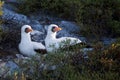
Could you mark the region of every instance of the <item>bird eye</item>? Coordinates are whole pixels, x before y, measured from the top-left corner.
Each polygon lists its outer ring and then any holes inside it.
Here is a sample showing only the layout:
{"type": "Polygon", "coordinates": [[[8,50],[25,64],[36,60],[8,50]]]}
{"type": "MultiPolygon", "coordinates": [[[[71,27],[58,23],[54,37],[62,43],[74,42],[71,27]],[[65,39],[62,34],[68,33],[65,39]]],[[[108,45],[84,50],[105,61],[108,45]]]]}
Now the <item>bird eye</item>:
{"type": "Polygon", "coordinates": [[[28,32],[28,28],[25,28],[25,32],[27,33],[28,32]]]}
{"type": "Polygon", "coordinates": [[[28,33],[28,32],[32,32],[33,30],[29,28],[25,28],[25,32],[28,33]]]}
{"type": "Polygon", "coordinates": [[[52,32],[56,32],[53,30],[57,27],[52,27],[52,32]]]}

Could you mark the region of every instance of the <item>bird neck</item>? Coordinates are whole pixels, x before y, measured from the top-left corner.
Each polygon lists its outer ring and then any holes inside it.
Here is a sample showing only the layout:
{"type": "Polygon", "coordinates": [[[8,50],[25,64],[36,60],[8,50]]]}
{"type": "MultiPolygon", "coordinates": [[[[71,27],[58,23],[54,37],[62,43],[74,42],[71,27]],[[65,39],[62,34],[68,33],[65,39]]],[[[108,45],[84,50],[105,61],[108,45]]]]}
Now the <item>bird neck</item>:
{"type": "Polygon", "coordinates": [[[49,39],[56,39],[56,34],[58,33],[55,32],[53,33],[48,33],[47,36],[49,39]]]}
{"type": "Polygon", "coordinates": [[[25,34],[27,33],[23,34],[25,33],[21,34],[21,42],[27,42],[25,43],[30,42],[31,42],[31,40],[30,33],[25,34]]]}

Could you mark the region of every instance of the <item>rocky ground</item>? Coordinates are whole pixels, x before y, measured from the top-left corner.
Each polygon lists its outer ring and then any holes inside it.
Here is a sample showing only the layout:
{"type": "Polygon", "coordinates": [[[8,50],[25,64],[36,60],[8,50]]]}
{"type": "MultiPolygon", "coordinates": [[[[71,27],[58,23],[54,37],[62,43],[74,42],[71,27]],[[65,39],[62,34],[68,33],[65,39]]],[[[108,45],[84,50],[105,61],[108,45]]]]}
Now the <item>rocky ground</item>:
{"type": "MultiPolygon", "coordinates": [[[[3,5],[3,10],[4,14],[0,17],[0,19],[4,22],[1,27],[2,28],[4,32],[8,32],[8,33],[10,37],[6,37],[8,38],[4,40],[0,43],[0,77],[4,77],[8,74],[9,74],[15,69],[19,68],[19,67],[16,62],[17,60],[22,59],[27,57],[22,56],[19,52],[17,46],[20,40],[20,28],[24,25],[26,24],[31,25],[34,30],[32,38],[33,41],[41,42],[44,43],[44,41],[46,34],[47,26],[52,23],[54,23],[60,26],[63,30],[59,31],[57,37],[67,36],[76,37],[86,42],[88,40],[83,36],[78,34],[80,30],[80,26],[78,26],[75,22],[69,21],[63,20],[65,19],[58,18],[51,16],[43,14],[41,11],[36,12],[32,12],[32,14],[29,14],[29,16],[21,14],[16,12],[17,8],[15,5],[19,4],[21,4],[16,1],[18,0],[6,0],[4,6],[3,5]]],[[[103,38],[102,40],[105,44],[109,44],[111,42],[115,40],[113,39],[103,38]]]]}

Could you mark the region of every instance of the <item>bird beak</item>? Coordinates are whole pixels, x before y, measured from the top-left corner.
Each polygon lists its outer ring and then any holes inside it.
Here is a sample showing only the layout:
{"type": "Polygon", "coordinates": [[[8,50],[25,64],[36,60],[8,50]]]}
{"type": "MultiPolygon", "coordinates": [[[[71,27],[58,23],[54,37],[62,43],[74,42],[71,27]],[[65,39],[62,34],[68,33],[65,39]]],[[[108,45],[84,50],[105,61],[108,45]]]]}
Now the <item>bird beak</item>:
{"type": "Polygon", "coordinates": [[[34,31],[32,29],[28,28],[26,28],[25,31],[26,33],[34,31]]]}
{"type": "Polygon", "coordinates": [[[56,32],[62,30],[62,28],[58,27],[57,27],[53,30],[56,32]]]}

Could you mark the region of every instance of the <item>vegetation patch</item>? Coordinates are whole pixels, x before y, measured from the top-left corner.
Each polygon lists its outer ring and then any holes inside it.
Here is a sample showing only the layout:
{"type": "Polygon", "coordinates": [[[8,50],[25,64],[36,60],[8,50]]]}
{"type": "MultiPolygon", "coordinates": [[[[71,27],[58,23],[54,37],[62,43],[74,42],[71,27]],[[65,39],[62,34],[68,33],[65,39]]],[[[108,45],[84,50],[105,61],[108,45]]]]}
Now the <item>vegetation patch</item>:
{"type": "Polygon", "coordinates": [[[25,0],[19,7],[19,12],[29,15],[31,11],[32,12],[37,11],[39,10],[44,11],[47,13],[53,13],[51,14],[56,15],[65,19],[72,20],[78,23],[82,28],[80,32],[84,35],[88,37],[101,38],[102,36],[113,37],[119,37],[120,33],[120,27],[119,29],[120,23],[120,0],[99,0],[101,1],[95,0],[44,0],[25,0]]]}
{"type": "Polygon", "coordinates": [[[62,51],[49,54],[47,56],[43,56],[40,58],[37,56],[41,56],[39,55],[36,56],[38,57],[32,57],[32,58],[25,61],[24,60],[20,60],[18,61],[20,69],[21,70],[16,70],[13,74],[9,76],[9,78],[19,80],[19,79],[24,80],[61,80],[80,80],[78,79],[85,80],[98,80],[96,79],[103,80],[118,80],[120,79],[119,74],[120,70],[119,66],[120,67],[119,63],[120,59],[120,45],[117,41],[117,43],[113,43],[109,46],[105,47],[101,44],[103,43],[96,43],[94,46],[94,50],[92,51],[88,51],[87,53],[88,58],[85,58],[84,53],[85,52],[79,51],[66,51],[64,52],[62,51]],[[56,66],[56,68],[51,68],[54,66],[56,66]],[[40,66],[44,64],[44,68],[43,66],[40,66]]]}
{"type": "Polygon", "coordinates": [[[119,12],[120,7],[119,3],[120,5],[120,0],[112,1],[114,0],[99,0],[101,1],[95,0],[83,0],[85,1],[81,1],[81,5],[79,9],[78,7],[78,11],[76,19],[79,24],[82,24],[82,30],[81,32],[85,35],[91,37],[97,37],[95,38],[99,37],[97,38],[101,37],[100,38],[103,36],[112,37],[119,37],[118,35],[120,34],[119,32],[120,28],[117,26],[120,26],[120,12],[119,12]]]}
{"type": "Polygon", "coordinates": [[[0,0],[0,16],[3,14],[2,7],[4,3],[4,2],[0,0]]]}

